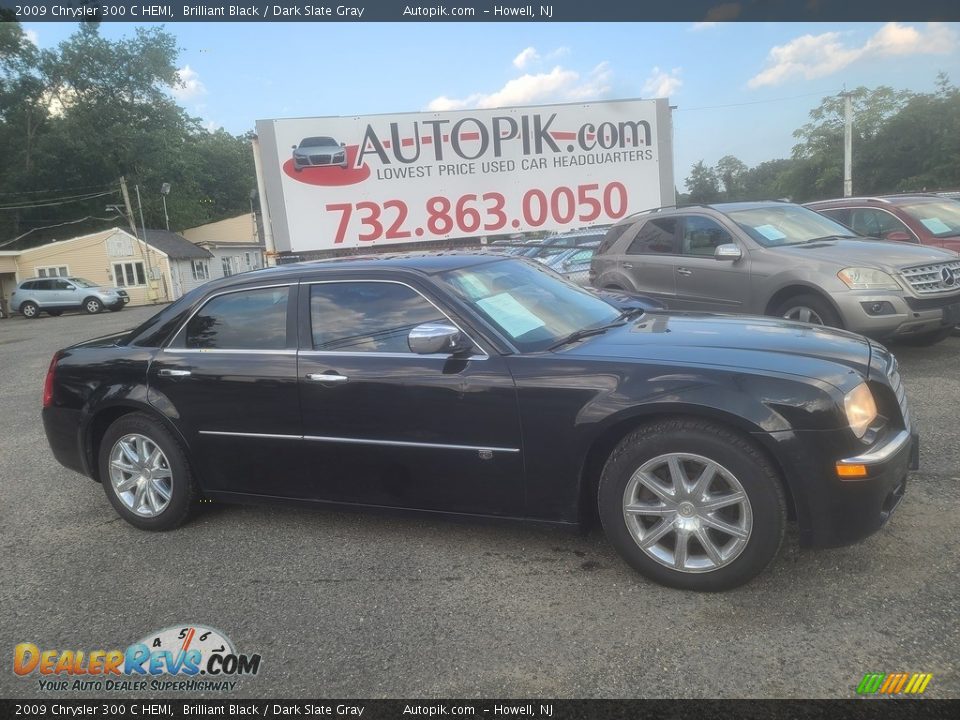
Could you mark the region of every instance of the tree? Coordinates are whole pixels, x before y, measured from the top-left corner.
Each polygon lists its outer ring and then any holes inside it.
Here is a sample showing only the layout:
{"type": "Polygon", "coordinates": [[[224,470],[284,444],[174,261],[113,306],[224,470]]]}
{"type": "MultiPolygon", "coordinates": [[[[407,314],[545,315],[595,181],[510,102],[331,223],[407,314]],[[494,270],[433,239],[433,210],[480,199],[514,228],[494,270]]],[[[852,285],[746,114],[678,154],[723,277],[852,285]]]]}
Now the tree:
{"type": "Polygon", "coordinates": [[[692,203],[709,203],[718,201],[720,197],[719,182],[716,172],[713,168],[706,166],[702,160],[692,166],[689,177],[685,180],[685,185],[688,191],[688,200],[692,203]]]}
{"type": "Polygon", "coordinates": [[[744,199],[744,181],[748,169],[745,163],[730,154],[721,158],[717,163],[715,167],[716,174],[723,186],[725,200],[731,201],[744,199]]]}

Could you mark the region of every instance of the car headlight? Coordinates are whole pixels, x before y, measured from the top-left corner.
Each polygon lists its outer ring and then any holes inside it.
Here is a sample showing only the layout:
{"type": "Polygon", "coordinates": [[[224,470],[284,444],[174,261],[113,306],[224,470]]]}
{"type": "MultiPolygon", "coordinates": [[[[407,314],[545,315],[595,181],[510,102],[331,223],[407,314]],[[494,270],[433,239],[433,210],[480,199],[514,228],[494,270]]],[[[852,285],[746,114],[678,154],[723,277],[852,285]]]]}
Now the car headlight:
{"type": "Polygon", "coordinates": [[[857,267],[850,267],[842,270],[837,274],[838,278],[851,289],[858,290],[885,289],[901,289],[896,280],[887,273],[876,269],[857,267]]]}
{"type": "Polygon", "coordinates": [[[861,383],[844,396],[844,406],[848,422],[855,435],[859,438],[863,438],[871,424],[877,416],[877,410],[874,398],[871,391],[866,383],[861,383]]]}

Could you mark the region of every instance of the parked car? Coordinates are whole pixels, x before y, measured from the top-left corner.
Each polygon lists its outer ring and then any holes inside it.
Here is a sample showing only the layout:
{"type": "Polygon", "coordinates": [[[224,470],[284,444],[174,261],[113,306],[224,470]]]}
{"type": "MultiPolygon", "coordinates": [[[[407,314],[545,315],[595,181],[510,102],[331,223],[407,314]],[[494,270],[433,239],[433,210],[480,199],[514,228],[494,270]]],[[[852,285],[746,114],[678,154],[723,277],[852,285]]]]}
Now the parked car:
{"type": "Polygon", "coordinates": [[[335,139],[330,137],[321,136],[304,138],[299,145],[292,146],[294,166],[294,170],[299,172],[308,167],[319,167],[338,166],[342,168],[347,168],[346,149],[344,143],[338,143],[335,139]]]}
{"type": "Polygon", "coordinates": [[[593,255],[599,245],[599,241],[592,242],[562,250],[557,254],[537,259],[569,280],[580,285],[587,285],[589,280],[589,272],[593,255]]]}
{"type": "Polygon", "coordinates": [[[960,253],[960,202],[944,197],[928,194],[905,194],[893,196],[845,198],[808,203],[806,206],[842,223],[861,235],[890,240],[943,248],[960,253]]]}
{"type": "Polygon", "coordinates": [[[59,462],[100,482],[118,514],[138,529],[167,530],[184,523],[200,497],[219,502],[289,501],[339,508],[348,506],[581,525],[597,512],[610,541],[628,563],[657,582],[693,590],[721,590],[742,584],[763,570],[778,553],[788,517],[798,520],[802,544],[826,546],[855,542],[880,528],[903,497],[908,468],[917,464],[917,446],[895,358],[882,347],[856,334],[777,319],[662,313],[624,313],[531,260],[482,254],[419,254],[293,264],[212,281],[184,296],[131,332],[81,343],[54,354],[44,383],[42,419],[50,446],[59,462]]]}
{"type": "Polygon", "coordinates": [[[850,229],[807,208],[786,202],[754,202],[693,206],[643,213],[626,218],[610,229],[592,261],[590,282],[597,287],[638,291],[663,300],[671,310],[692,310],[769,315],[847,329],[878,339],[930,344],[943,340],[960,320],[960,257],[948,250],[857,237],[850,229]]]}
{"type": "Polygon", "coordinates": [[[607,226],[595,226],[597,227],[586,228],[562,232],[544,238],[537,247],[530,250],[524,254],[530,257],[542,257],[556,254],[563,248],[570,248],[602,241],[607,231],[607,226]]]}
{"type": "Polygon", "coordinates": [[[53,316],[59,316],[66,310],[82,310],[89,314],[96,314],[106,308],[112,311],[120,311],[129,301],[128,293],[123,289],[98,285],[82,278],[70,277],[53,277],[32,279],[21,282],[11,294],[11,307],[13,312],[18,312],[27,318],[36,318],[43,312],[53,316]]]}

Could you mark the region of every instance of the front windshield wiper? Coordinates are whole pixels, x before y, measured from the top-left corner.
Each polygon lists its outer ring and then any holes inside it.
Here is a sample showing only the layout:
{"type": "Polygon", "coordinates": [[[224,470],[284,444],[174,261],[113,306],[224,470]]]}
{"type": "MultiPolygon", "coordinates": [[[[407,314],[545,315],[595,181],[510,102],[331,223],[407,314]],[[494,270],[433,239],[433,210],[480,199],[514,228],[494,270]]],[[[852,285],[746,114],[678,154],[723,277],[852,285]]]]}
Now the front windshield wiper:
{"type": "Polygon", "coordinates": [[[612,328],[624,326],[626,324],[618,318],[618,319],[611,323],[595,327],[578,330],[571,333],[548,347],[547,350],[551,351],[568,344],[591,336],[601,334],[612,328]]]}
{"type": "Polygon", "coordinates": [[[853,235],[830,235],[826,236],[820,237],[804,240],[797,244],[807,244],[829,240],[852,239],[859,239],[859,236],[853,235]]]}
{"type": "Polygon", "coordinates": [[[631,308],[628,308],[623,311],[614,322],[618,322],[629,319],[635,316],[643,314],[646,312],[642,307],[635,307],[631,308]]]}

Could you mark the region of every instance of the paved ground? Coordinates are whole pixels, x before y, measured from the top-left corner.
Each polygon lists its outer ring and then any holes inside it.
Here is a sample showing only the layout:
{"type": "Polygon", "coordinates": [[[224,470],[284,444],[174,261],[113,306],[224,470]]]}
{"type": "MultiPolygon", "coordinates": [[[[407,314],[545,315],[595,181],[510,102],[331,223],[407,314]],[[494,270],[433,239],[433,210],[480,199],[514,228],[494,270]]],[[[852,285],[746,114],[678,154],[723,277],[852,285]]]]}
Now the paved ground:
{"type": "Polygon", "coordinates": [[[42,378],[53,350],[73,342],[131,326],[151,312],[144,308],[97,316],[0,320],[0,656],[0,697],[38,696],[37,682],[12,675],[13,645],[29,640],[44,648],[122,648],[153,630],[192,621],[223,629],[242,651],[263,654],[262,673],[241,683],[237,695],[330,697],[433,696],[669,697],[848,696],[865,671],[921,671],[935,674],[927,695],[960,697],[960,633],[958,624],[960,432],[957,422],[960,393],[960,336],[931,349],[898,349],[915,416],[923,429],[923,470],[913,477],[907,498],[886,529],[860,545],[833,551],[799,551],[792,536],[771,570],[744,589],[722,595],[701,595],[662,589],[635,574],[619,561],[598,530],[586,536],[534,528],[469,525],[284,508],[215,507],[175,533],[145,534],[118,520],[98,485],[58,466],[48,451],[39,416],[42,378]]]}

